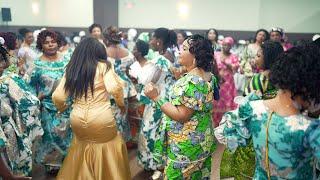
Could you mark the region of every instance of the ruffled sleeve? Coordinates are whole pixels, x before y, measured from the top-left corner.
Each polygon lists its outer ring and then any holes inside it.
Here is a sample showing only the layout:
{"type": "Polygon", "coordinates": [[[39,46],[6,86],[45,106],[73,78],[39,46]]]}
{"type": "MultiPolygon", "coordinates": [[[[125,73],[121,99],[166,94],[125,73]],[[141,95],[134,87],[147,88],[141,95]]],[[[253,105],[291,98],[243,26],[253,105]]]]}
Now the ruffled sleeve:
{"type": "Polygon", "coordinates": [[[305,138],[305,144],[303,145],[307,146],[305,147],[311,150],[311,153],[314,158],[318,169],[320,169],[320,120],[314,120],[310,125],[307,130],[305,138]]]}
{"type": "Polygon", "coordinates": [[[65,75],[64,75],[59,84],[52,95],[52,98],[53,102],[59,111],[59,112],[63,112],[68,108],[67,101],[69,95],[66,93],[64,88],[66,80],[65,75]]]}
{"type": "Polygon", "coordinates": [[[208,83],[200,78],[200,77],[192,75],[186,75],[185,77],[181,78],[173,88],[173,94],[171,97],[171,103],[174,105],[183,105],[187,107],[196,111],[200,111],[212,108],[211,103],[213,99],[213,96],[212,89],[208,83]]]}
{"type": "Polygon", "coordinates": [[[214,132],[216,137],[219,142],[226,145],[229,150],[233,152],[240,146],[245,146],[250,142],[248,141],[251,136],[251,134],[248,128],[248,124],[251,119],[253,115],[253,110],[250,104],[250,101],[257,100],[261,99],[260,98],[254,94],[250,94],[250,95],[244,98],[243,98],[242,102],[239,103],[239,107],[235,110],[225,113],[221,120],[220,124],[216,129],[215,127],[215,132],[214,132]]]}
{"type": "Polygon", "coordinates": [[[163,71],[167,71],[166,72],[170,71],[171,66],[172,68],[172,63],[165,57],[161,55],[160,55],[155,58],[153,58],[151,62],[153,63],[159,68],[163,71]]]}

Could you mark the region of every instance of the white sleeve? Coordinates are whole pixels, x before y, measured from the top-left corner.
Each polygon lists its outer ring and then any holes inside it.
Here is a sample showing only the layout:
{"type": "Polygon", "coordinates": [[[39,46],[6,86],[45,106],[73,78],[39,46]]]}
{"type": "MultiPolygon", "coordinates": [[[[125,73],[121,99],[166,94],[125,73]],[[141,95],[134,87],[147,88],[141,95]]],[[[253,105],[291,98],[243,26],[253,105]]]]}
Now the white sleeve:
{"type": "Polygon", "coordinates": [[[159,70],[158,69],[154,64],[150,63],[151,64],[144,65],[146,66],[142,69],[138,75],[138,79],[139,83],[143,84],[144,85],[145,85],[151,82],[154,77],[157,73],[155,73],[159,70]]]}
{"type": "Polygon", "coordinates": [[[137,62],[135,62],[130,66],[129,73],[130,76],[136,78],[137,80],[138,75],[142,69],[139,63],[140,62],[135,61],[137,62]]]}

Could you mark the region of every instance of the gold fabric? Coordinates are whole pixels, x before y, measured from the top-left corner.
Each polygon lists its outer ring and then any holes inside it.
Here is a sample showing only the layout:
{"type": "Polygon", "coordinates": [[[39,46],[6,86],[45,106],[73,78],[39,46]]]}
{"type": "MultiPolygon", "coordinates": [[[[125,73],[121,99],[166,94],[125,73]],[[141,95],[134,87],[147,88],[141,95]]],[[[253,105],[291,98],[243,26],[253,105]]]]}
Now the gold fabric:
{"type": "MultiPolygon", "coordinates": [[[[70,180],[126,180],[131,179],[126,146],[121,136],[117,131],[116,123],[113,116],[109,99],[109,94],[113,95],[118,105],[123,105],[123,101],[122,82],[112,69],[106,72],[106,65],[103,63],[99,63],[97,67],[94,85],[94,93],[93,97],[90,91],[86,101],[84,97],[80,99],[75,100],[73,104],[73,109],[70,116],[71,126],[73,133],[73,139],[67,155],[58,174],[57,179],[70,180]]],[[[66,107],[65,103],[68,96],[64,90],[65,76],[53,94],[53,100],[59,111],[63,111],[66,107]]]]}

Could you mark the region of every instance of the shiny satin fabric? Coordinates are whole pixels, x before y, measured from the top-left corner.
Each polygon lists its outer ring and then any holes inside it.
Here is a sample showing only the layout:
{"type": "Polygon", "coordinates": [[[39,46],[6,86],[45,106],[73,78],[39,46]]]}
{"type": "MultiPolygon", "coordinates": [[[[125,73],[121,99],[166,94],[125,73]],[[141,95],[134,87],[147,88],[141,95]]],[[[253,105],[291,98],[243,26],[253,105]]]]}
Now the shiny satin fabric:
{"type": "MultiPolygon", "coordinates": [[[[59,172],[57,178],[59,180],[127,180],[131,179],[129,166],[127,149],[123,140],[117,129],[110,103],[108,93],[112,92],[112,96],[116,93],[122,94],[121,88],[116,87],[112,88],[109,82],[116,82],[114,74],[110,75],[114,71],[110,72],[104,73],[102,63],[99,63],[96,74],[94,86],[94,96],[89,91],[87,101],[84,97],[75,101],[73,105],[73,109],[70,116],[71,126],[73,134],[73,139],[67,155],[59,172]]],[[[54,102],[58,108],[63,110],[65,105],[62,100],[68,96],[64,92],[65,77],[63,79],[57,88],[53,96],[54,102]]]]}

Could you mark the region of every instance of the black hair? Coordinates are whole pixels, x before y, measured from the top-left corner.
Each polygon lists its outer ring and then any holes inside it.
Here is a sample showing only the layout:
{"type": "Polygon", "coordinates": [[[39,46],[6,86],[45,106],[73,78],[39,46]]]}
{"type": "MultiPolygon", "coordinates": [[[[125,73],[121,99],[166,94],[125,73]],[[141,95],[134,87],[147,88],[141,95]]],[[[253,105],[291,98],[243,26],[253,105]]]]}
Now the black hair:
{"type": "Polygon", "coordinates": [[[303,46],[312,42],[311,40],[299,39],[301,40],[298,40],[294,42],[294,46],[303,46]]]}
{"type": "Polygon", "coordinates": [[[320,95],[319,90],[320,78],[320,50],[314,43],[310,43],[302,46],[293,47],[279,56],[274,64],[271,68],[270,75],[270,82],[278,88],[291,91],[292,95],[292,98],[299,96],[305,101],[310,102],[314,100],[316,103],[320,103],[320,95]]]}
{"type": "Polygon", "coordinates": [[[18,32],[24,39],[26,35],[26,34],[32,32],[32,31],[26,28],[22,28],[18,30],[18,32]]]}
{"type": "Polygon", "coordinates": [[[60,45],[63,46],[67,45],[68,43],[65,36],[60,32],[59,31],[55,31],[55,33],[56,33],[58,38],[60,42],[60,45]]]}
{"type": "Polygon", "coordinates": [[[320,38],[319,38],[314,41],[312,42],[320,48],[320,38]]]}
{"type": "Polygon", "coordinates": [[[267,41],[266,41],[261,45],[262,53],[264,58],[263,59],[263,66],[265,70],[269,70],[274,63],[277,59],[277,58],[280,54],[284,52],[284,50],[282,46],[279,42],[267,41]]]}
{"type": "Polygon", "coordinates": [[[58,45],[59,48],[61,45],[61,41],[59,37],[58,39],[58,34],[57,36],[56,32],[49,30],[44,30],[40,32],[37,38],[36,47],[37,49],[41,51],[43,50],[42,46],[45,41],[48,36],[55,40],[56,40],[56,41],[58,45]]]}
{"type": "Polygon", "coordinates": [[[99,24],[95,23],[91,25],[91,27],[90,25],[88,29],[90,34],[92,33],[93,29],[97,27],[98,28],[101,30],[102,33],[102,26],[99,24]]]}
{"type": "Polygon", "coordinates": [[[270,36],[268,31],[264,29],[258,29],[255,34],[254,43],[256,40],[256,38],[259,32],[264,32],[265,34],[265,41],[269,40],[270,36]]]}
{"type": "Polygon", "coordinates": [[[183,30],[181,30],[177,32],[177,34],[181,34],[185,40],[186,38],[187,40],[187,36],[188,37],[186,32],[183,30]]]}
{"type": "Polygon", "coordinates": [[[213,30],[214,31],[216,35],[215,40],[217,43],[218,39],[218,35],[219,35],[217,30],[213,28],[211,28],[207,31],[206,32],[206,37],[208,40],[208,35],[211,30],[213,30]]]}
{"type": "Polygon", "coordinates": [[[138,40],[136,43],[136,47],[138,51],[139,52],[140,52],[142,56],[146,56],[148,54],[149,48],[149,44],[141,40],[138,40]]]}
{"type": "Polygon", "coordinates": [[[8,59],[9,54],[5,47],[0,43],[0,62],[10,63],[9,62],[9,57],[8,59]]]}
{"type": "Polygon", "coordinates": [[[100,43],[97,39],[90,37],[83,39],[75,49],[71,58],[71,59],[66,68],[66,82],[64,88],[66,92],[68,92],[70,97],[75,98],[81,98],[84,94],[86,100],[88,93],[89,87],[93,96],[94,89],[94,80],[97,66],[98,62],[105,62],[107,65],[107,70],[109,70],[111,66],[107,60],[107,56],[105,48],[102,43],[100,43]]]}
{"type": "Polygon", "coordinates": [[[16,48],[16,41],[17,37],[15,33],[11,32],[3,32],[5,33],[0,33],[0,37],[3,37],[5,41],[4,45],[6,46],[8,50],[15,50],[16,48]]]}
{"type": "Polygon", "coordinates": [[[121,41],[122,34],[121,33],[117,27],[113,26],[109,26],[104,32],[103,34],[105,38],[107,41],[106,45],[115,44],[119,44],[121,41]]]}
{"type": "Polygon", "coordinates": [[[157,28],[154,32],[153,36],[158,39],[162,40],[164,48],[165,51],[167,48],[171,48],[172,47],[177,46],[177,37],[176,33],[172,30],[170,30],[166,28],[157,28]]]}
{"type": "Polygon", "coordinates": [[[216,75],[217,72],[214,72],[214,65],[216,64],[214,58],[214,50],[213,50],[211,41],[210,41],[202,36],[197,34],[195,34],[188,38],[188,44],[190,45],[189,52],[195,56],[196,64],[197,67],[202,69],[207,72],[212,72],[216,75]]]}

